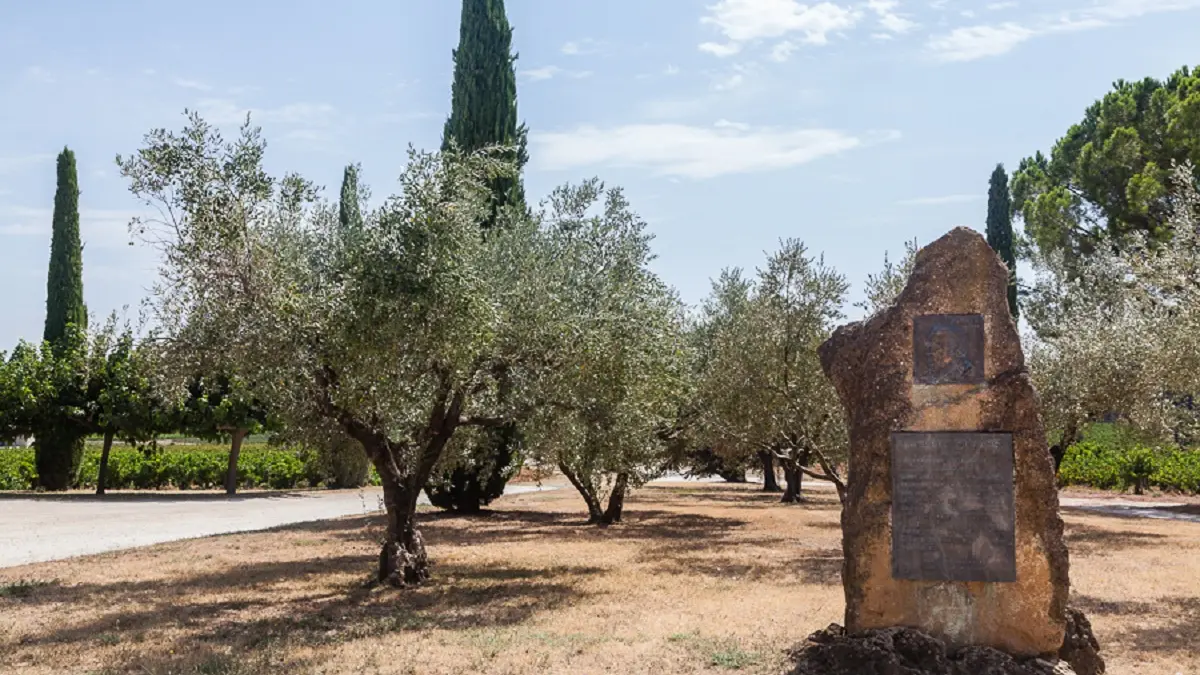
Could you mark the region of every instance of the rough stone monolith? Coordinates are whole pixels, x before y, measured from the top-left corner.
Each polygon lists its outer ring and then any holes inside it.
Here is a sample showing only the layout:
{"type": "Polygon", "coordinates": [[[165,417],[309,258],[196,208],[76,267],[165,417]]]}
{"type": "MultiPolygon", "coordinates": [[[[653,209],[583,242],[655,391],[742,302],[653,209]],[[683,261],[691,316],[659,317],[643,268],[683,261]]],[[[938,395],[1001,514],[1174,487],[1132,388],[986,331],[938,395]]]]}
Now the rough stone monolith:
{"type": "Polygon", "coordinates": [[[1008,271],[980,234],[966,228],[957,228],[918,252],[908,284],[890,307],[861,322],[843,326],[819,349],[823,368],[833,382],[846,411],[850,434],[848,493],[842,516],[844,559],[845,625],[848,633],[911,626],[945,643],[949,649],[973,646],[991,647],[1019,658],[1055,654],[1062,648],[1067,624],[1068,564],[1053,468],[1039,409],[1007,300],[1008,271]]]}

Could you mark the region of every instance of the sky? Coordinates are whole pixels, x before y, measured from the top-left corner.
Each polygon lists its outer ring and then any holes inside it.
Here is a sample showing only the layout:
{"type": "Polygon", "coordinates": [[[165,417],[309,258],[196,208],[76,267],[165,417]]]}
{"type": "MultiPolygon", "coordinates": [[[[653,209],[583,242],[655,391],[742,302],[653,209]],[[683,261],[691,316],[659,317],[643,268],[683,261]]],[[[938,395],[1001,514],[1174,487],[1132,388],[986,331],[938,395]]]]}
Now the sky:
{"type": "MultiPolygon", "coordinates": [[[[1118,79],[1163,78],[1182,65],[1200,66],[1200,0],[881,0],[804,3],[793,0],[507,0],[517,59],[520,115],[531,131],[526,193],[536,202],[558,185],[595,176],[622,188],[655,235],[655,269],[690,303],[700,302],[723,267],[754,271],[783,238],[797,238],[849,278],[852,301],[862,299],[863,281],[911,239],[926,244],[959,224],[983,230],[988,177],[998,161],[1014,169],[1022,157],[1045,151],[1118,79]]],[[[94,321],[116,310],[133,320],[156,275],[154,251],[129,241],[128,220],[144,211],[116,169],[115,156],[135,152],[151,128],[182,128],[185,108],[232,132],[249,111],[268,139],[267,169],[276,174],[294,170],[317,182],[335,200],[344,165],[358,161],[377,199],[394,192],[408,148],[437,149],[448,110],[460,6],[455,0],[344,0],[340,2],[225,0],[181,4],[141,0],[27,2],[0,0],[0,289],[0,351],[42,335],[57,152],[68,145],[78,158],[86,303],[94,321]]]]}

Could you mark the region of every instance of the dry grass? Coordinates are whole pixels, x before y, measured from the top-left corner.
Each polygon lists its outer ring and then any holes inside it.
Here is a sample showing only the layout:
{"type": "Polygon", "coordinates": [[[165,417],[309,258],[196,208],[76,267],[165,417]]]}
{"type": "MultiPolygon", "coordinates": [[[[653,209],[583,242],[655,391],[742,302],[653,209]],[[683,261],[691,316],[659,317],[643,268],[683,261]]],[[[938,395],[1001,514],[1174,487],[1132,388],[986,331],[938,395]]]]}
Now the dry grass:
{"type": "MultiPolygon", "coordinates": [[[[477,519],[428,515],[422,526],[436,564],[434,582],[416,591],[362,590],[375,556],[379,522],[359,517],[283,528],[271,532],[223,536],[0,571],[0,673],[117,673],[239,675],[274,673],[652,673],[780,672],[784,648],[842,616],[838,508],[830,493],[814,493],[813,502],[786,508],[750,486],[693,485],[643,488],[630,500],[626,523],[604,530],[585,525],[581,501],[569,490],[504,498],[492,514],[477,519]]],[[[1076,603],[1091,614],[1114,674],[1200,673],[1200,525],[1068,514],[1076,603]]]]}

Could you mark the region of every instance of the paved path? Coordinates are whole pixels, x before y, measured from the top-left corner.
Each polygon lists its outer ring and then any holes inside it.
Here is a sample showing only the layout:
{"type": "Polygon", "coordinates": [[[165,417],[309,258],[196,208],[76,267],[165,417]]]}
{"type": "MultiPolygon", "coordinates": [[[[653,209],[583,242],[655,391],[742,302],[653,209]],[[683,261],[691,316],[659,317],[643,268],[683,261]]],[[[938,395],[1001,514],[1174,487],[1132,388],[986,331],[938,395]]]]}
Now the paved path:
{"type": "MultiPolygon", "coordinates": [[[[232,497],[212,493],[172,494],[111,494],[102,498],[81,494],[0,499],[0,568],[212,535],[258,530],[289,524],[381,511],[382,492],[378,487],[359,490],[270,493],[253,493],[232,497]]],[[[506,487],[505,494],[516,494],[540,490],[537,486],[520,485],[506,487]]],[[[423,493],[420,502],[428,504],[423,493]]]]}
{"type": "Polygon", "coordinates": [[[1078,509],[1112,516],[1175,520],[1200,523],[1200,505],[1174,502],[1155,502],[1124,500],[1117,498],[1088,498],[1060,497],[1060,506],[1069,509],[1078,509]]]}

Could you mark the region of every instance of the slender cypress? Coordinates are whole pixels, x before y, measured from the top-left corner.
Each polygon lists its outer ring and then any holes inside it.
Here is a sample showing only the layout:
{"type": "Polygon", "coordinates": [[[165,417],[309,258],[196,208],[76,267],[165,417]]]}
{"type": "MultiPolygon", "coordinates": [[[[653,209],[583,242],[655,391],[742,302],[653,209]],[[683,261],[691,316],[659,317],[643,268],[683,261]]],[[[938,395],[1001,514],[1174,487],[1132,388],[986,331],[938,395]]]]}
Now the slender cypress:
{"type": "Polygon", "coordinates": [[[990,177],[988,207],[986,226],[986,235],[988,243],[997,253],[1008,268],[1010,276],[1008,288],[1008,296],[1010,311],[1014,319],[1019,317],[1016,280],[1016,260],[1014,248],[1014,238],[1012,224],[1012,212],[1008,176],[1002,164],[998,164],[990,177]]]}
{"type": "Polygon", "coordinates": [[[47,287],[46,315],[43,339],[61,348],[63,339],[67,336],[68,325],[86,328],[87,316],[83,295],[82,268],[82,247],[80,238],[78,200],[79,194],[75,157],[73,152],[65,148],[57,158],[57,185],[53,215],[53,227],[47,287]]]}
{"type": "MultiPolygon", "coordinates": [[[[454,69],[450,113],[444,128],[443,151],[455,144],[459,150],[469,152],[493,146],[510,148],[509,158],[516,163],[516,175],[493,178],[491,214],[482,225],[485,232],[498,224],[502,208],[511,207],[523,213],[526,208],[520,172],[527,160],[527,130],[518,121],[515,63],[517,57],[512,52],[512,30],[507,19],[503,0],[463,0],[458,48],[453,51],[454,69]]],[[[431,478],[425,489],[433,505],[462,512],[475,512],[503,493],[505,485],[514,472],[514,459],[521,442],[521,434],[515,423],[510,422],[502,427],[488,430],[464,462],[453,470],[431,478]]],[[[497,374],[501,399],[507,396],[511,385],[505,372],[497,374]]]]}
{"type": "Polygon", "coordinates": [[[359,166],[352,164],[345,168],[341,189],[339,207],[339,220],[343,230],[348,230],[352,227],[357,227],[361,225],[361,216],[358,197],[358,176],[359,166]]]}
{"type": "MultiPolygon", "coordinates": [[[[514,148],[513,159],[520,170],[527,161],[527,130],[518,121],[516,81],[514,65],[517,56],[511,52],[512,30],[507,19],[503,0],[463,0],[458,48],[453,51],[454,69],[450,113],[444,128],[443,149],[447,149],[453,141],[462,151],[473,151],[496,145],[514,148]]],[[[523,209],[525,202],[522,182],[519,174],[493,181],[493,213],[484,227],[494,226],[501,207],[512,205],[523,209]]]]}
{"type": "MultiPolygon", "coordinates": [[[[82,330],[87,329],[87,314],[83,296],[82,271],[82,250],[78,204],[79,191],[74,153],[65,147],[57,160],[57,178],[50,260],[48,270],[46,316],[43,339],[52,345],[52,354],[63,356],[71,347],[72,327],[82,330]]],[[[76,479],[84,448],[84,435],[64,420],[48,418],[42,421],[35,435],[35,458],[40,486],[48,490],[67,490],[76,479]]],[[[58,391],[59,404],[77,398],[80,392],[58,391]]]]}

